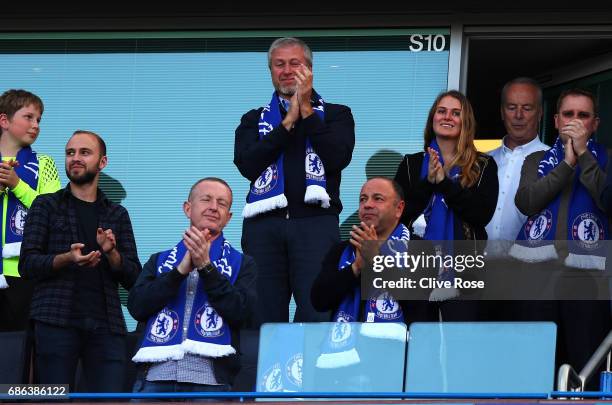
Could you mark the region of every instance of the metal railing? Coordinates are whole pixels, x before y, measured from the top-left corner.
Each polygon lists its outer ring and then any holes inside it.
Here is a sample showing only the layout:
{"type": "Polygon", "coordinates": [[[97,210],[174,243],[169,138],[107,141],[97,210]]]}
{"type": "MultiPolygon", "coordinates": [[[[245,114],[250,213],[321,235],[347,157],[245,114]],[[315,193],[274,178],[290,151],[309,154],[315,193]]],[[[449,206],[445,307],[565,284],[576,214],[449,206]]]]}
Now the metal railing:
{"type": "MultiPolygon", "coordinates": [[[[422,399],[440,400],[459,399],[473,399],[477,400],[488,399],[511,399],[518,400],[522,399],[529,400],[537,399],[542,400],[552,399],[571,398],[598,399],[604,397],[612,397],[612,392],[593,392],[553,391],[542,393],[501,393],[497,392],[487,393],[457,393],[435,392],[309,392],[194,392],[172,393],[72,393],[54,399],[58,400],[75,399],[84,400],[99,399],[106,400],[129,399],[184,399],[207,398],[223,400],[228,399],[239,400],[240,402],[257,398],[276,399],[327,399],[331,400],[338,399],[379,399],[383,400],[422,399]]],[[[13,399],[25,400],[42,399],[42,397],[23,397],[8,396],[2,393],[0,400],[13,399]]]]}
{"type": "Polygon", "coordinates": [[[591,357],[587,363],[579,373],[574,370],[572,366],[568,364],[564,364],[559,368],[557,380],[557,390],[562,391],[583,392],[586,384],[594,374],[607,356],[607,370],[610,371],[611,361],[612,339],[612,332],[611,330],[591,357]]]}

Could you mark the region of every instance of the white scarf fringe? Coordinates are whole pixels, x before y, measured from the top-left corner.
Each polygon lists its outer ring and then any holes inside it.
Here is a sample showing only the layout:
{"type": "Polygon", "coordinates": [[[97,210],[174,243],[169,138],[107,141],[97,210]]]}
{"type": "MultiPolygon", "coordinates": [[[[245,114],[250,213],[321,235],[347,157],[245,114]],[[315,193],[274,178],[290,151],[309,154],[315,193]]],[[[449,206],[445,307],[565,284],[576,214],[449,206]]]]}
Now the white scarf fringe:
{"type": "Polygon", "coordinates": [[[19,256],[22,242],[15,242],[11,243],[8,243],[3,246],[2,251],[2,257],[4,258],[8,258],[15,257],[19,256]]]}
{"type": "Polygon", "coordinates": [[[510,248],[509,255],[521,261],[529,263],[535,263],[558,259],[558,255],[556,250],[553,244],[550,244],[536,247],[532,247],[524,246],[516,243],[510,248]]]}
{"type": "Polygon", "coordinates": [[[231,345],[221,345],[204,342],[194,341],[195,340],[186,339],[181,345],[185,352],[202,356],[214,358],[222,357],[234,354],[237,352],[231,345]]]}
{"type": "Polygon", "coordinates": [[[306,188],[304,200],[307,203],[319,203],[322,208],[330,208],[330,198],[328,194],[324,188],[318,185],[310,185],[306,188]]]}
{"type": "Polygon", "coordinates": [[[426,223],[425,218],[423,214],[422,214],[413,222],[412,226],[413,232],[418,236],[422,238],[424,237],[427,224],[426,223]]]}
{"type": "Polygon", "coordinates": [[[604,257],[588,255],[581,255],[574,253],[570,253],[565,260],[565,264],[570,267],[578,268],[583,269],[591,269],[603,271],[605,270],[606,258],[604,257]]]}
{"type": "Polygon", "coordinates": [[[243,209],[242,214],[243,218],[250,218],[262,213],[274,210],[274,209],[287,207],[288,203],[287,199],[284,193],[276,196],[246,204],[243,209]]]}
{"type": "Polygon", "coordinates": [[[230,345],[219,345],[208,343],[195,341],[187,339],[181,345],[163,346],[155,346],[140,348],[136,354],[131,360],[135,362],[163,362],[171,360],[179,360],[183,359],[185,353],[189,353],[212,358],[222,357],[235,354],[236,350],[230,345]]]}
{"type": "Polygon", "coordinates": [[[181,345],[173,345],[171,346],[153,346],[140,348],[136,354],[132,359],[132,361],[138,363],[159,362],[163,362],[171,360],[182,360],[185,352],[181,345]]]}
{"type": "Polygon", "coordinates": [[[4,289],[8,288],[8,284],[4,275],[2,274],[0,274],[0,289],[4,289]]]}

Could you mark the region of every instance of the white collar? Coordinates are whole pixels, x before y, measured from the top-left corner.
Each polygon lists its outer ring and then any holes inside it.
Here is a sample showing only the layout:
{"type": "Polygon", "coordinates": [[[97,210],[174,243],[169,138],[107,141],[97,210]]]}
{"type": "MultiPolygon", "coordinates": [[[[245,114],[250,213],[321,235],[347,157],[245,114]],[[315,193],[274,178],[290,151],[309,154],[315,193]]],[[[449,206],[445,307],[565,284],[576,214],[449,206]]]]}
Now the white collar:
{"type": "MultiPolygon", "coordinates": [[[[532,146],[541,142],[539,139],[539,134],[537,134],[536,137],[529,142],[525,144],[516,146],[514,150],[518,150],[527,149],[531,146],[532,146]]],[[[507,153],[512,154],[513,150],[507,147],[505,141],[508,136],[507,134],[502,140],[502,149],[503,153],[507,153]]]]}

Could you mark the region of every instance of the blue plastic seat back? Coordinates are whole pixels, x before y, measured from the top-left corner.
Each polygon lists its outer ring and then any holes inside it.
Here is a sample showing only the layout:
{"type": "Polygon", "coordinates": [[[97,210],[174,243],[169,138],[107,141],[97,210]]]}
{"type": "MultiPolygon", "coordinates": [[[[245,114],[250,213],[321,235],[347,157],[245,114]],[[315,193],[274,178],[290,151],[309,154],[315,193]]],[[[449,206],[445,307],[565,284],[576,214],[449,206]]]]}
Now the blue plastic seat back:
{"type": "Polygon", "coordinates": [[[300,324],[296,323],[285,323],[281,324],[266,324],[261,327],[257,373],[257,392],[401,392],[403,387],[403,377],[405,366],[405,353],[407,332],[405,324],[317,323],[300,324]]]}
{"type": "Polygon", "coordinates": [[[556,324],[548,322],[473,322],[448,322],[444,323],[414,323],[410,326],[407,359],[405,392],[482,393],[548,393],[554,389],[556,324]]]}

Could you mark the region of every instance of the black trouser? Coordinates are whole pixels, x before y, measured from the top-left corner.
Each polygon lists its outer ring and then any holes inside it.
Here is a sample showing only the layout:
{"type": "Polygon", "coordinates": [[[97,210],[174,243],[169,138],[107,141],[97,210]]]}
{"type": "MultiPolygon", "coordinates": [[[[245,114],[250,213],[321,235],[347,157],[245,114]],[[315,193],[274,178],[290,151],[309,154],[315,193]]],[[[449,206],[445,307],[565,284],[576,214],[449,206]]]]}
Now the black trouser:
{"type": "Polygon", "coordinates": [[[244,253],[253,257],[257,264],[258,270],[257,288],[258,300],[256,315],[256,325],[266,322],[286,322],[290,319],[288,306],[292,293],[297,305],[294,322],[310,322],[329,321],[330,317],[329,313],[317,312],[312,306],[310,299],[310,290],[314,280],[320,271],[323,258],[330,248],[339,242],[338,218],[334,215],[326,215],[304,218],[295,218],[287,219],[283,216],[265,215],[243,220],[242,246],[244,253]]]}
{"type": "Polygon", "coordinates": [[[126,355],[125,336],[109,332],[107,328],[103,327],[80,328],[67,326],[57,326],[37,321],[34,325],[36,352],[36,364],[40,384],[71,384],[71,391],[75,390],[74,381],[79,359],[81,359],[82,368],[88,392],[122,392],[125,373],[126,355]]]}
{"type": "Polygon", "coordinates": [[[9,287],[5,289],[0,289],[0,332],[13,331],[22,331],[27,329],[28,325],[30,304],[33,293],[33,282],[19,277],[5,276],[9,287]]]}

